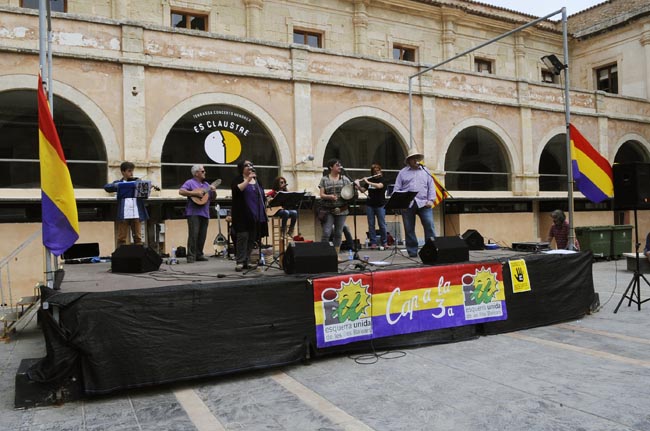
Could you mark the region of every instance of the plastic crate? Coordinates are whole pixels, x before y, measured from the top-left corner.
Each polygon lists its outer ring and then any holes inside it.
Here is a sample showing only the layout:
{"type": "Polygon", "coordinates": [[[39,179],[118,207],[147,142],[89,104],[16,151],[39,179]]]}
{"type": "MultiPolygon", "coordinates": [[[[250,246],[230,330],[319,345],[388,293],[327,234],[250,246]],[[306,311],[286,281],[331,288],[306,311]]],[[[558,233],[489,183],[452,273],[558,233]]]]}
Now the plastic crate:
{"type": "Polygon", "coordinates": [[[632,252],[633,238],[633,225],[613,225],[612,228],[612,243],[611,255],[617,258],[621,257],[624,253],[628,253],[632,252]]]}
{"type": "Polygon", "coordinates": [[[612,226],[586,226],[584,227],[576,227],[575,232],[582,251],[590,250],[595,257],[610,258],[612,250],[612,226]]]}

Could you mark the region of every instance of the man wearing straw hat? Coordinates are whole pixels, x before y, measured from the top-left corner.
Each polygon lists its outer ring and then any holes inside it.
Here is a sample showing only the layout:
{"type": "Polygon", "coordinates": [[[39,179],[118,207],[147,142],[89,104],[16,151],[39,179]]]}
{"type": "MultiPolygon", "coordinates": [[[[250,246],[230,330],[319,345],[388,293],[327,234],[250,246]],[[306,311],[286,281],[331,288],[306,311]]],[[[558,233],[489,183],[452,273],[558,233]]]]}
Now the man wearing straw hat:
{"type": "Polygon", "coordinates": [[[418,249],[418,242],[415,230],[415,221],[416,215],[419,217],[424,229],[425,239],[434,237],[435,235],[432,207],[435,199],[435,188],[432,176],[427,173],[419,162],[423,160],[424,156],[413,148],[407,156],[405,160],[405,167],[401,169],[397,177],[394,188],[394,192],[400,192],[415,191],[417,194],[408,209],[402,211],[402,217],[405,231],[406,247],[409,257],[417,257],[418,249]]]}

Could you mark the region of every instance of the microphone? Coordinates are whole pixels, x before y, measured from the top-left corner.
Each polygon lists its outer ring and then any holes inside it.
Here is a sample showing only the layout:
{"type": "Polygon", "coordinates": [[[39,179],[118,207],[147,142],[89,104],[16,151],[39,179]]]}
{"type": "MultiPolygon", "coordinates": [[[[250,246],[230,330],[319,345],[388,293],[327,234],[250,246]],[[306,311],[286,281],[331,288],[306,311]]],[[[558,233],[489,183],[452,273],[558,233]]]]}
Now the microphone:
{"type": "Polygon", "coordinates": [[[295,164],[298,165],[303,164],[309,161],[313,161],[314,159],[314,155],[310,154],[304,157],[297,163],[295,164]]]}
{"type": "Polygon", "coordinates": [[[251,172],[255,173],[256,171],[254,167],[252,167],[250,168],[250,172],[251,172]]]}

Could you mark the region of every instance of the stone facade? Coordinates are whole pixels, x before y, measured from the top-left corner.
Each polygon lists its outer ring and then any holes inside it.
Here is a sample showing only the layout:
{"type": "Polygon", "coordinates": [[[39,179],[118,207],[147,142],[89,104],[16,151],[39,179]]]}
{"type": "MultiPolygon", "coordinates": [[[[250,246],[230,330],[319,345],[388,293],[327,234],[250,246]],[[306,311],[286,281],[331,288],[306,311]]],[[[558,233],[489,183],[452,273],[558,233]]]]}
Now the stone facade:
{"type": "MultiPolygon", "coordinates": [[[[538,184],[540,157],[550,139],[565,132],[563,85],[541,83],[542,55],[562,53],[561,24],[548,21],[487,46],[413,80],[412,120],[409,114],[409,76],[533,20],[529,16],[464,0],[324,0],[314,1],[258,0],[142,0],[67,0],[68,12],[53,14],[54,92],[85,111],[95,124],[105,145],[110,179],[119,177],[119,163],[126,159],[136,163],[136,174],[161,184],[161,155],[165,138],[176,121],[191,110],[214,102],[240,107],[262,121],[271,136],[281,172],[296,189],[316,192],[323,159],[332,134],[348,120],[363,117],[375,119],[389,126],[407,153],[412,132],[414,146],[425,154],[425,162],[441,179],[445,178],[445,157],[456,135],[472,126],[490,130],[503,152],[510,175],[508,191],[451,191],[455,199],[494,201],[516,199],[532,202],[532,212],[500,214],[496,217],[463,214],[447,215],[444,234],[461,234],[470,227],[506,246],[515,241],[545,240],[549,213],[540,210],[537,202],[564,199],[567,192],[541,192],[538,184]],[[171,10],[207,16],[208,31],[177,29],[170,26],[171,10]],[[322,33],[322,49],[292,43],[295,29],[322,33]],[[416,52],[416,62],[392,60],[392,50],[395,45],[410,47],[416,52]],[[492,62],[493,74],[474,73],[475,58],[492,62]],[[313,163],[298,164],[307,153],[316,156],[313,163]]],[[[610,162],[624,143],[635,140],[650,161],[650,21],[644,1],[614,0],[569,17],[571,113],[573,122],[610,162]],[[593,69],[614,62],[619,66],[619,95],[596,91],[593,69]]],[[[0,91],[35,88],[38,68],[38,12],[21,8],[18,0],[0,0],[0,91]]],[[[575,214],[575,224],[613,224],[615,215],[609,209],[575,214]]],[[[0,189],[0,202],[38,200],[39,189],[0,189]]],[[[78,199],[99,202],[109,200],[102,189],[76,189],[78,199]]],[[[96,223],[81,223],[84,240],[95,239],[96,223]]],[[[152,199],[181,200],[176,189],[163,190],[152,199]]],[[[185,226],[177,223],[178,232],[167,234],[182,244],[185,226]]],[[[307,215],[304,229],[318,236],[318,229],[307,215]]],[[[111,252],[113,244],[105,240],[101,245],[103,255],[111,252]]],[[[19,244],[2,245],[0,255],[5,255],[19,244]]],[[[642,232],[650,229],[650,219],[641,216],[642,232]]],[[[438,235],[444,216],[436,211],[438,235]]],[[[360,217],[360,232],[365,232],[365,217],[360,217]]],[[[219,198],[227,198],[230,190],[222,190],[219,198]]]]}

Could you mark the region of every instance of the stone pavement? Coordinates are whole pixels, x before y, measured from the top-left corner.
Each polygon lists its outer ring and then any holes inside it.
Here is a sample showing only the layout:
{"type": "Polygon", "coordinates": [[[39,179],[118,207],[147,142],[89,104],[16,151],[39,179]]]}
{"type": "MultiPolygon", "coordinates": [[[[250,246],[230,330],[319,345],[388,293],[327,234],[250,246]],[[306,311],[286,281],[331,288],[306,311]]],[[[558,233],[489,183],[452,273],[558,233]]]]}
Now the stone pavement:
{"type": "MultiPolygon", "coordinates": [[[[42,358],[45,354],[42,336],[33,321],[10,342],[0,344],[0,430],[40,431],[49,430],[297,430],[448,430],[631,431],[650,431],[650,301],[640,311],[624,302],[617,314],[612,313],[632,277],[624,260],[595,262],[593,266],[594,281],[602,306],[599,311],[581,320],[456,343],[380,352],[375,355],[333,356],[300,365],[130,392],[67,403],[63,405],[19,410],[14,409],[14,377],[22,358],[42,358]]],[[[641,299],[650,298],[650,286],[642,283],[641,299]]]]}

